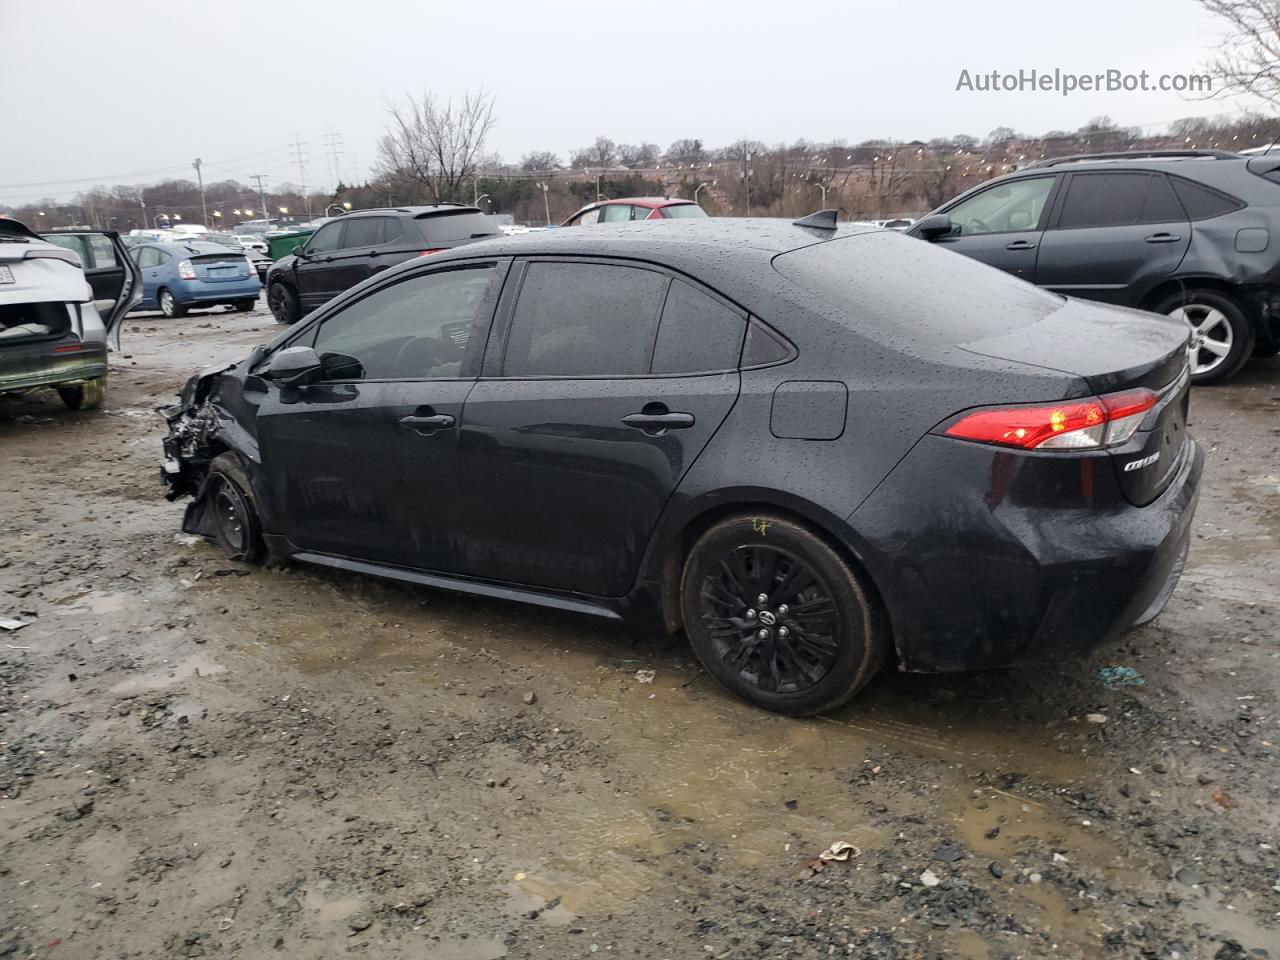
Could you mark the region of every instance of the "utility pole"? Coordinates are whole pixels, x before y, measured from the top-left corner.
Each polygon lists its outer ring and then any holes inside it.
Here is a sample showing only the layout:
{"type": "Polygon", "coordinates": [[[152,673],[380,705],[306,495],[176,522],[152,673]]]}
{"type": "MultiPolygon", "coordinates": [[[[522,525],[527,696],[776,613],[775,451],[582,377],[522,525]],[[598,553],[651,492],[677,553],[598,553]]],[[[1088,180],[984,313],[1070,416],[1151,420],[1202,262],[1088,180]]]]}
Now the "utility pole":
{"type": "Polygon", "coordinates": [[[300,191],[303,197],[308,220],[312,218],[309,196],[306,189],[305,168],[305,158],[303,145],[300,139],[300,134],[295,134],[295,144],[293,150],[295,160],[298,166],[300,181],[300,191]]]}
{"type": "Polygon", "coordinates": [[[203,223],[207,226],[209,219],[201,168],[202,162],[200,158],[196,158],[192,164],[197,174],[202,205],[203,223]]]}
{"type": "Polygon", "coordinates": [[[545,182],[540,182],[536,184],[544,192],[544,207],[546,214],[546,223],[549,227],[551,224],[551,220],[549,212],[549,202],[548,197],[549,183],[545,182]]]}
{"type": "Polygon", "coordinates": [[[337,133],[331,128],[330,132],[324,138],[327,151],[330,157],[333,177],[334,192],[342,179],[340,159],[344,152],[342,135],[337,133]]]}
{"type": "Polygon", "coordinates": [[[266,220],[270,219],[268,215],[267,204],[263,185],[264,175],[252,175],[251,179],[255,180],[259,191],[263,219],[266,220]]]}

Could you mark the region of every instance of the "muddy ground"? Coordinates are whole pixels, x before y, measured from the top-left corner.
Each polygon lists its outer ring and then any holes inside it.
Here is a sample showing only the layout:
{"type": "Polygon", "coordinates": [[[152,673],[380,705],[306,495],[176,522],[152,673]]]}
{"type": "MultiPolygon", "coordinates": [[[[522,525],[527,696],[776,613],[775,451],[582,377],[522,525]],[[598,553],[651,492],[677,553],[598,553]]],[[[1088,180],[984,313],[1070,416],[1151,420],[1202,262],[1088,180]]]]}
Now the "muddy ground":
{"type": "Polygon", "coordinates": [[[798,721],[765,714],[729,698],[698,669],[686,648],[635,640],[607,623],[300,566],[278,571],[241,567],[178,531],[182,505],[165,502],[158,481],[160,422],[153,414],[195,366],[241,353],[276,330],[269,316],[209,313],[171,322],[150,314],[128,321],[103,411],[69,413],[52,394],[0,401],[0,613],[31,624],[0,636],[0,957],[554,958],[619,955],[629,957],[1280,957],[1280,628],[1280,361],[1255,362],[1228,386],[1195,391],[1191,427],[1208,451],[1208,466],[1187,574],[1162,618],[1083,662],[975,676],[920,677],[886,672],[856,702],[829,718],[798,721]],[[835,840],[855,844],[855,856],[799,881],[804,865],[835,840]]]}

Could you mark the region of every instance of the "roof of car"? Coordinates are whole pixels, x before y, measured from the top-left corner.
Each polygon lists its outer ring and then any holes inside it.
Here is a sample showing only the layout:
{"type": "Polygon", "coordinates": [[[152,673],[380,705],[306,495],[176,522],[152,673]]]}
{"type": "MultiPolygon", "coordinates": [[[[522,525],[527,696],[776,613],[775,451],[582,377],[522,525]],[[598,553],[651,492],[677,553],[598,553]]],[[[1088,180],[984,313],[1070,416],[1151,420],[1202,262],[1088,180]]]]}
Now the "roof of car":
{"type": "Polygon", "coordinates": [[[443,203],[431,205],[415,205],[355,210],[334,218],[334,220],[371,215],[380,215],[397,214],[415,217],[426,216],[439,213],[482,212],[476,206],[454,203],[443,203]]]}
{"type": "Polygon", "coordinates": [[[662,260],[707,258],[713,249],[719,258],[735,251],[749,251],[752,258],[765,258],[825,240],[879,230],[874,227],[845,223],[832,230],[797,226],[790,220],[768,218],[693,218],[592,225],[590,229],[557,229],[510,236],[502,235],[434,256],[454,258],[494,255],[506,256],[567,254],[662,260]]]}
{"type": "Polygon", "coordinates": [[[629,197],[627,198],[614,198],[598,201],[587,206],[599,206],[615,204],[630,204],[655,208],[674,205],[690,204],[694,201],[681,198],[665,197],[629,197]]]}

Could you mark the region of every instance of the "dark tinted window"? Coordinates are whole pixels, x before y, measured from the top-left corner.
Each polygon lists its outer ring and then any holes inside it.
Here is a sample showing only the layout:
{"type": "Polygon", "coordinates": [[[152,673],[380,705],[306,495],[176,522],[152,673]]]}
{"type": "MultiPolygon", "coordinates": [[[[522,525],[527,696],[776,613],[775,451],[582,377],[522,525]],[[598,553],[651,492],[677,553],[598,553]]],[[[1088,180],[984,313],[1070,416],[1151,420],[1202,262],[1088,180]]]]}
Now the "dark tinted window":
{"type": "Polygon", "coordinates": [[[403,237],[403,232],[400,221],[394,218],[382,218],[382,231],[380,241],[382,243],[391,243],[399,241],[403,237]]]}
{"type": "Polygon", "coordinates": [[[1180,177],[1170,177],[1172,184],[1190,220],[1200,220],[1218,216],[1238,209],[1244,205],[1231,197],[1180,177]]]}
{"type": "Polygon", "coordinates": [[[419,218],[417,222],[427,243],[437,243],[452,242],[491,236],[497,233],[493,223],[483,214],[471,211],[465,211],[458,213],[434,214],[419,218]]]}
{"type": "Polygon", "coordinates": [[[640,375],[648,372],[655,325],[668,278],[648,270],[605,264],[537,262],[529,264],[513,315],[504,364],[505,376],[545,376],[640,375]]]}
{"type": "Polygon", "coordinates": [[[1150,179],[1142,215],[1141,222],[1154,223],[1185,220],[1186,216],[1166,177],[1162,175],[1152,175],[1150,179]]]}
{"type": "Polygon", "coordinates": [[[678,279],[671,283],[664,306],[652,363],[652,373],[664,374],[735,369],[741,352],[745,323],[743,317],[712,297],[678,279]]]}
{"type": "Polygon", "coordinates": [[[1059,228],[1094,227],[1134,224],[1139,222],[1150,177],[1144,173],[1101,173],[1097,174],[1075,174],[1069,181],[1058,224],[1059,228]]]}
{"type": "Polygon", "coordinates": [[[791,349],[769,330],[758,323],[752,322],[748,326],[746,339],[742,354],[741,367],[751,367],[780,362],[791,356],[791,349]]]}
{"type": "Polygon", "coordinates": [[[408,379],[474,376],[491,312],[490,289],[497,271],[493,265],[443,271],[410,278],[360,299],[324,320],[312,342],[325,368],[325,380],[377,379],[408,379]]]}
{"type": "Polygon", "coordinates": [[[371,246],[378,243],[383,218],[375,217],[366,217],[349,220],[346,225],[346,230],[343,242],[344,248],[351,248],[371,246]]]}
{"type": "Polygon", "coordinates": [[[338,249],[343,223],[333,223],[322,226],[308,241],[305,248],[308,253],[323,252],[329,252],[338,249]]]}

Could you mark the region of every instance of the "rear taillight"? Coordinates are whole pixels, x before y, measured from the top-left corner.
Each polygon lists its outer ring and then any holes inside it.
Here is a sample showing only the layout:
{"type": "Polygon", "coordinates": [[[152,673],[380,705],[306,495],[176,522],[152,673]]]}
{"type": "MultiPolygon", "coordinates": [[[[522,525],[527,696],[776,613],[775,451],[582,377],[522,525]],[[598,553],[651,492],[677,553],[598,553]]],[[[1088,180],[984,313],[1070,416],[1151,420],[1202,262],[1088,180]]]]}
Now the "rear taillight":
{"type": "Polygon", "coordinates": [[[190,260],[183,260],[178,265],[178,274],[181,279],[192,280],[196,279],[196,274],[193,266],[190,260]]]}
{"type": "Polygon", "coordinates": [[[417,255],[421,257],[424,256],[428,256],[440,252],[444,252],[445,248],[432,248],[430,249],[423,250],[417,255]]]}
{"type": "Polygon", "coordinates": [[[945,435],[973,441],[1025,449],[1094,449],[1126,442],[1136,432],[1147,412],[1159,402],[1159,396],[1145,387],[1106,395],[1061,403],[1016,407],[995,407],[974,411],[963,416],[944,430],[945,435]]]}

